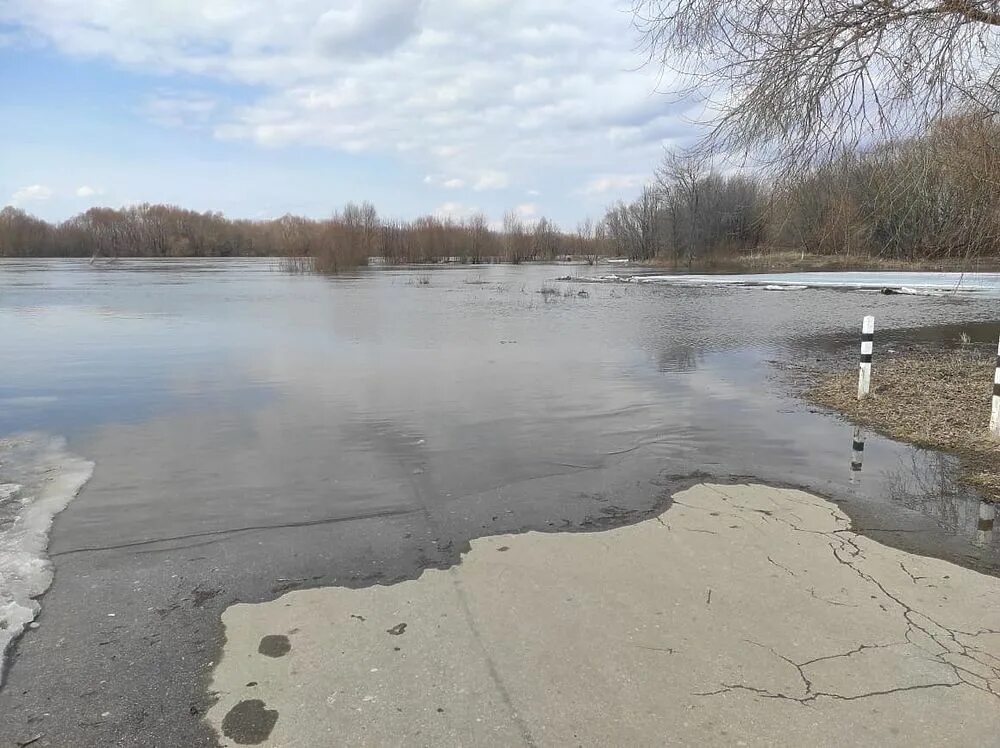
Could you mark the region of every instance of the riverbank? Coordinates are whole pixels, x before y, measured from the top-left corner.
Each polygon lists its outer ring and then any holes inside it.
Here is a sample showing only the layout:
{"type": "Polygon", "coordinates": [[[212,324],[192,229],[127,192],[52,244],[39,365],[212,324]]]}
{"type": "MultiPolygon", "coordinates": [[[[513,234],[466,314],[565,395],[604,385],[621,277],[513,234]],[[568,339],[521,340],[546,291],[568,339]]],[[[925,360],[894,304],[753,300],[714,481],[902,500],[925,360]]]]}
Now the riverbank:
{"type": "Polygon", "coordinates": [[[995,364],[994,358],[976,350],[918,350],[876,360],[871,395],[863,401],[857,400],[857,372],[855,368],[818,374],[818,383],[804,391],[807,399],[841,413],[853,421],[895,439],[922,447],[955,454],[960,458],[962,469],[959,480],[983,493],[986,498],[1000,502],[1000,440],[991,436],[988,430],[995,364]]]}
{"type": "Polygon", "coordinates": [[[729,255],[704,257],[691,263],[679,262],[672,258],[664,256],[654,258],[647,263],[652,266],[680,271],[710,273],[755,273],[832,271],[895,271],[914,272],[918,271],[941,272],[995,272],[1000,270],[1000,258],[930,258],[907,260],[857,254],[831,255],[779,250],[761,250],[729,255]]]}

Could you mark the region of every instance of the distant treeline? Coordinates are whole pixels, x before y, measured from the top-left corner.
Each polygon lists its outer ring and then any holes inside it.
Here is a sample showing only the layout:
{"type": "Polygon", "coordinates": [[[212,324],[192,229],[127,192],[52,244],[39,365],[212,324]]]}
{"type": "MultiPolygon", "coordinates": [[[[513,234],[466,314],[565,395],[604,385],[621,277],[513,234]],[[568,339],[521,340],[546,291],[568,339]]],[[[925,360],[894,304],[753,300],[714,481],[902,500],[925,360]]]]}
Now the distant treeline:
{"type": "Polygon", "coordinates": [[[763,248],[823,255],[908,261],[983,258],[1000,256],[1000,124],[980,117],[954,117],[941,121],[923,136],[850,153],[822,166],[769,182],[743,174],[721,174],[695,156],[668,155],[639,197],[630,203],[617,203],[603,220],[615,251],[636,259],[665,258],[679,265],[698,265],[763,248]]]}
{"type": "Polygon", "coordinates": [[[330,271],[362,265],[375,256],[393,264],[453,260],[463,262],[550,260],[567,255],[591,259],[608,254],[692,266],[703,266],[766,249],[850,258],[901,261],[1000,257],[1000,124],[984,118],[955,117],[942,121],[921,137],[852,153],[804,173],[769,181],[747,173],[719,173],[704,160],[690,155],[667,155],[637,199],[613,205],[600,222],[585,221],[569,234],[545,218],[528,221],[511,211],[496,228],[482,214],[459,220],[429,216],[410,221],[384,221],[370,203],[350,204],[327,219],[317,220],[289,215],[265,221],[231,220],[218,213],[201,213],[170,206],[148,204],[118,209],[94,208],[55,226],[10,206],[0,211],[0,256],[167,257],[208,256],[276,256],[289,258],[289,266],[330,271]]]}
{"type": "Polygon", "coordinates": [[[513,211],[505,216],[501,230],[494,230],[482,214],[461,221],[429,216],[406,222],[381,220],[371,203],[350,204],[329,219],[317,220],[289,215],[265,221],[231,220],[218,213],[200,213],[171,206],[146,204],[118,209],[94,208],[55,226],[10,206],[0,211],[0,257],[106,257],[275,256],[307,259],[306,264],[327,272],[365,264],[370,257],[383,257],[387,262],[414,263],[451,259],[463,262],[550,260],[563,255],[594,255],[602,253],[601,228],[586,222],[578,233],[563,233],[545,217],[528,223],[513,211]]]}

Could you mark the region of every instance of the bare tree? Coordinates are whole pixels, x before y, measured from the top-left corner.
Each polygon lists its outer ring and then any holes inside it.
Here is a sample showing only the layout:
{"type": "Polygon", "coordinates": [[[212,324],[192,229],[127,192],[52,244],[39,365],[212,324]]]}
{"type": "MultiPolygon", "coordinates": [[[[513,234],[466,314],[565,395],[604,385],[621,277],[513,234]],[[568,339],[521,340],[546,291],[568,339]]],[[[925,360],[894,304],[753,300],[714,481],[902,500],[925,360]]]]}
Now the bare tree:
{"type": "Polygon", "coordinates": [[[701,214],[707,207],[701,199],[705,180],[708,175],[705,160],[697,155],[667,152],[662,162],[655,172],[656,183],[664,200],[669,228],[670,244],[673,250],[675,263],[685,258],[690,264],[700,245],[701,214]]]}
{"type": "Polygon", "coordinates": [[[468,233],[467,249],[470,263],[477,264],[489,255],[491,235],[487,218],[482,212],[476,212],[466,220],[466,226],[468,233]]]}
{"type": "Polygon", "coordinates": [[[759,0],[634,0],[634,19],[651,61],[680,78],[680,89],[703,98],[712,117],[713,129],[703,146],[753,154],[776,165],[799,165],[827,159],[847,149],[920,132],[942,114],[958,111],[995,115],[1000,107],[1000,3],[995,0],[759,0]]]}
{"type": "Polygon", "coordinates": [[[647,185],[632,203],[620,202],[609,209],[604,220],[608,233],[618,252],[635,260],[647,260],[655,256],[660,249],[662,234],[661,192],[655,188],[647,185]]]}
{"type": "Polygon", "coordinates": [[[532,231],[532,256],[550,260],[555,259],[562,246],[557,228],[552,222],[543,216],[536,222],[532,231]]]}
{"type": "Polygon", "coordinates": [[[528,259],[531,239],[519,213],[513,210],[508,210],[503,217],[503,246],[506,260],[516,264],[528,259]]]}
{"type": "Polygon", "coordinates": [[[595,224],[592,218],[588,216],[578,223],[575,235],[576,239],[574,252],[583,256],[589,265],[595,265],[603,249],[605,227],[603,223],[595,224]]]}

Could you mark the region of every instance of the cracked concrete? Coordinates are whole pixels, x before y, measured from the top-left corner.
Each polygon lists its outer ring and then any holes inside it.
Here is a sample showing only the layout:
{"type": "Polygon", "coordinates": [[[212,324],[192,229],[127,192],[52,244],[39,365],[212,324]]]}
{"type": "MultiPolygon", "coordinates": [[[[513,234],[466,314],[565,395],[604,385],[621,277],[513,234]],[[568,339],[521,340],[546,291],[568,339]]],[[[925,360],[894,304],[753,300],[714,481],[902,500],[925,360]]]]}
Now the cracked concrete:
{"type": "Polygon", "coordinates": [[[457,567],[425,571],[418,580],[361,589],[329,588],[290,593],[268,604],[232,606],[224,615],[227,641],[212,684],[220,699],[206,716],[225,744],[306,745],[614,744],[825,745],[994,744],[1000,734],[1000,580],[937,560],[906,554],[849,531],[849,520],[834,504],[806,493],[757,485],[699,485],[681,493],[663,515],[635,525],[591,534],[522,534],[477,539],[457,567]],[[290,646],[284,657],[261,656],[262,639],[286,636],[290,646]]]}

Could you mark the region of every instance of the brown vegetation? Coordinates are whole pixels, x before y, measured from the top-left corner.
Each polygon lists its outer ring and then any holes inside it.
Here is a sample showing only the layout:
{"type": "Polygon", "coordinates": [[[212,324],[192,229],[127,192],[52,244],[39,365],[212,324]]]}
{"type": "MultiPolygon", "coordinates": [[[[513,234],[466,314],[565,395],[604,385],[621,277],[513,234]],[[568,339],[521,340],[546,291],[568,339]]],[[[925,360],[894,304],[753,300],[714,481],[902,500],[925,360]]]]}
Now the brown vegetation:
{"type": "Polygon", "coordinates": [[[884,359],[874,368],[871,395],[863,401],[857,401],[857,370],[824,375],[819,384],[804,393],[808,399],[842,413],[854,421],[890,436],[922,447],[954,453],[962,459],[962,481],[980,490],[990,499],[1000,502],[1000,439],[994,438],[988,430],[995,363],[994,358],[972,352],[925,352],[884,359]]]}
{"type": "Polygon", "coordinates": [[[365,264],[374,256],[391,263],[530,261],[572,256],[594,262],[599,256],[612,255],[688,269],[747,272],[801,269],[967,269],[995,265],[1000,255],[1000,122],[967,116],[945,119],[922,136],[850,153],[775,183],[749,174],[722,174],[700,157],[668,155],[636,200],[611,206],[602,222],[582,222],[573,233],[564,232],[544,217],[530,223],[514,212],[507,212],[498,231],[481,214],[460,220],[428,216],[409,221],[383,220],[370,203],[352,204],[322,221],[289,215],[266,221],[231,220],[218,213],[200,213],[162,205],[143,205],[119,209],[95,208],[55,226],[9,206],[0,212],[0,256],[105,256],[109,257],[274,256],[305,259],[287,261],[294,269],[332,272],[365,264]]]}
{"type": "Polygon", "coordinates": [[[514,212],[505,217],[502,231],[495,231],[481,214],[462,220],[425,216],[409,222],[381,220],[371,203],[351,204],[327,219],[317,220],[289,215],[266,221],[231,220],[218,213],[199,213],[170,206],[143,205],[119,209],[95,208],[55,226],[10,206],[0,211],[0,257],[56,256],[92,257],[280,256],[287,270],[333,272],[366,264],[374,256],[390,263],[420,263],[450,261],[474,263],[504,261],[552,260],[569,255],[593,258],[608,251],[603,233],[587,222],[578,233],[566,234],[544,217],[528,225],[514,212]]]}
{"type": "Polygon", "coordinates": [[[836,159],[771,183],[745,174],[721,174],[701,157],[668,155],[655,174],[655,181],[635,201],[612,206],[605,220],[608,237],[617,252],[637,260],[654,260],[680,267],[727,269],[878,269],[961,266],[964,270],[985,259],[1000,258],[1000,121],[967,116],[944,119],[922,136],[845,154],[836,159]],[[807,256],[827,260],[805,262],[807,256]]]}

